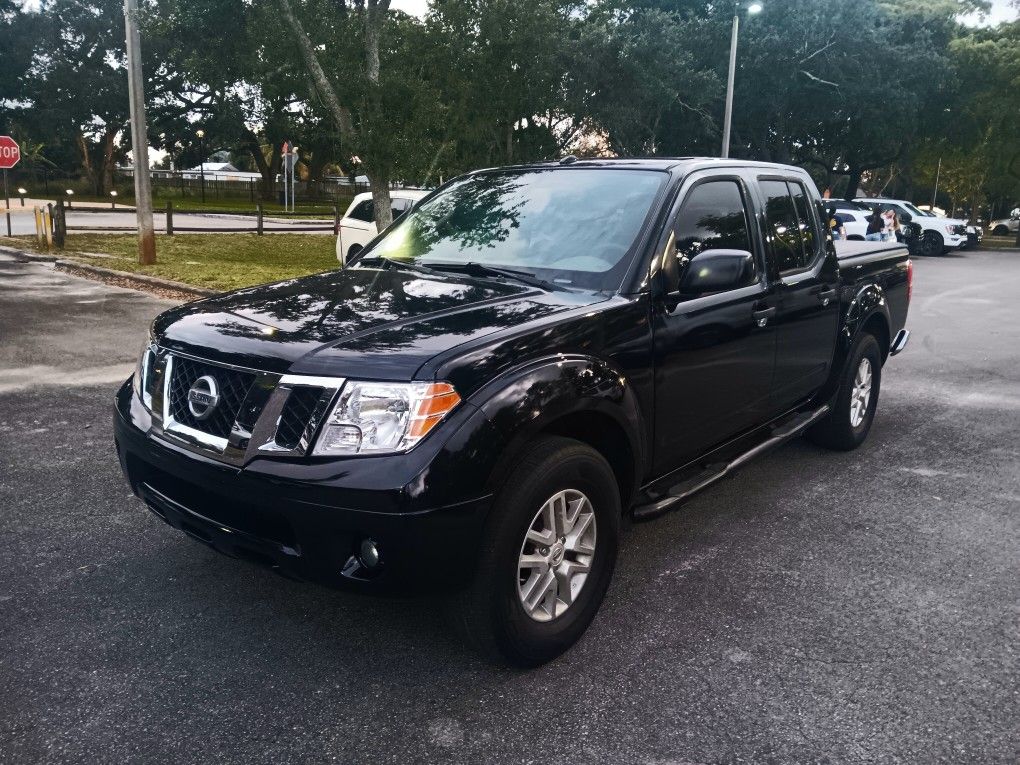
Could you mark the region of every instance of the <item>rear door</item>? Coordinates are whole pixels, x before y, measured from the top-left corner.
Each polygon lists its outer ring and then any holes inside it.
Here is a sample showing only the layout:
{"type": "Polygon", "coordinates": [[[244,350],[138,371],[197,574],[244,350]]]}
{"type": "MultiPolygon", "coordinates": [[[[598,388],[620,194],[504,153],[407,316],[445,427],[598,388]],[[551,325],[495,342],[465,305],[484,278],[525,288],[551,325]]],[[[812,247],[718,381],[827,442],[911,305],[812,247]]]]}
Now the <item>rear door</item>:
{"type": "Polygon", "coordinates": [[[821,212],[803,181],[795,177],[760,176],[758,186],[762,198],[764,235],[778,279],[776,324],[777,342],[776,360],[771,409],[773,414],[778,414],[795,405],[818,389],[827,379],[835,348],[838,317],[838,268],[834,254],[830,256],[828,239],[822,235],[821,212]]]}
{"type": "Polygon", "coordinates": [[[761,421],[767,409],[773,372],[776,338],[767,313],[771,291],[766,272],[760,236],[756,230],[747,180],[736,173],[722,176],[716,171],[686,181],[673,212],[673,224],[658,252],[664,281],[675,288],[686,261],[699,252],[711,249],[747,250],[753,253],[758,268],[746,283],[730,290],[708,294],[676,295],[653,308],[653,339],[655,359],[655,471],[661,475],[680,466],[761,421]]]}

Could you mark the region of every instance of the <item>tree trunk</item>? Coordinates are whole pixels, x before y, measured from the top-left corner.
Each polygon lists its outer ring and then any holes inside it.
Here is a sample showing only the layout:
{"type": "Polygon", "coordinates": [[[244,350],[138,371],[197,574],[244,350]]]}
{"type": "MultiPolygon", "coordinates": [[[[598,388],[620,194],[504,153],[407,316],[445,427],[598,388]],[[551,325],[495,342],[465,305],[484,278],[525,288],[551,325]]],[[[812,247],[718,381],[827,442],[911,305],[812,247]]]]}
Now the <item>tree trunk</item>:
{"type": "Polygon", "coordinates": [[[119,133],[119,129],[110,129],[103,135],[102,144],[102,166],[100,176],[100,182],[99,195],[104,196],[113,188],[114,182],[114,154],[116,137],[119,133]]]}
{"type": "MultiPolygon", "coordinates": [[[[320,63],[313,45],[293,11],[289,0],[277,0],[284,20],[290,27],[313,83],[338,128],[341,138],[350,143],[356,141],[358,134],[354,127],[350,112],[341,102],[320,63]]],[[[376,98],[379,85],[379,39],[383,22],[388,11],[390,0],[367,0],[367,6],[364,12],[366,76],[370,84],[370,98],[376,98]]],[[[389,159],[384,157],[371,157],[366,165],[377,168],[368,174],[374,203],[376,224],[380,230],[392,223],[392,205],[389,192],[389,172],[379,168],[389,159]]],[[[370,105],[371,114],[370,119],[378,113],[378,109],[370,105]]]]}
{"type": "Polygon", "coordinates": [[[80,134],[76,137],[76,141],[81,158],[82,168],[89,183],[90,187],[95,185],[95,177],[89,143],[87,139],[84,135],[80,134]]]}
{"type": "Polygon", "coordinates": [[[389,178],[386,172],[378,170],[373,170],[368,172],[373,203],[375,220],[378,230],[381,231],[392,223],[392,202],[389,189],[389,178]]]}
{"type": "Polygon", "coordinates": [[[850,165],[848,174],[848,184],[844,196],[847,201],[851,201],[856,196],[863,174],[863,169],[855,165],[850,165]]]}
{"type": "MultiPolygon", "coordinates": [[[[381,124],[379,43],[382,24],[388,11],[390,0],[368,0],[365,15],[365,49],[366,75],[369,82],[370,123],[381,124]]],[[[386,162],[387,158],[371,158],[369,166],[376,168],[369,172],[370,189],[372,194],[375,220],[378,230],[381,231],[392,223],[392,202],[389,188],[390,176],[389,169],[383,170],[377,166],[386,162]]]]}

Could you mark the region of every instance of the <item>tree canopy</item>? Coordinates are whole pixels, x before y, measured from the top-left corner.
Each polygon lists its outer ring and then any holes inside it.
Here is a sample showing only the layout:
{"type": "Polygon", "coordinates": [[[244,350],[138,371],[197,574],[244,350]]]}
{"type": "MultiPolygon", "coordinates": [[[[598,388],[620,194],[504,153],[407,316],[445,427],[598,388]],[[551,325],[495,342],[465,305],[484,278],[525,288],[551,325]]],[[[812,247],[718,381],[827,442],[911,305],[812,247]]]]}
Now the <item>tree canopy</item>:
{"type": "MultiPolygon", "coordinates": [[[[205,130],[205,154],[226,149],[238,164],[260,171],[267,196],[279,170],[279,145],[287,139],[301,146],[301,173],[312,183],[331,173],[366,173],[380,187],[394,181],[430,185],[470,169],[579,154],[718,155],[733,5],[699,0],[434,0],[420,19],[389,8],[385,0],[149,0],[144,4],[143,45],[151,143],[179,168],[203,160],[195,130],[205,130]]],[[[961,15],[983,8],[981,0],[859,0],[850,4],[817,0],[767,0],[760,14],[741,13],[731,156],[802,164],[837,194],[853,195],[858,189],[928,197],[939,174],[940,203],[970,210],[984,204],[1015,205],[1020,193],[1020,20],[977,29],[960,24],[961,15]]],[[[0,0],[0,128],[27,141],[39,161],[75,170],[101,192],[129,148],[122,5],[114,0],[45,0],[32,12],[12,0],[0,0]]]]}

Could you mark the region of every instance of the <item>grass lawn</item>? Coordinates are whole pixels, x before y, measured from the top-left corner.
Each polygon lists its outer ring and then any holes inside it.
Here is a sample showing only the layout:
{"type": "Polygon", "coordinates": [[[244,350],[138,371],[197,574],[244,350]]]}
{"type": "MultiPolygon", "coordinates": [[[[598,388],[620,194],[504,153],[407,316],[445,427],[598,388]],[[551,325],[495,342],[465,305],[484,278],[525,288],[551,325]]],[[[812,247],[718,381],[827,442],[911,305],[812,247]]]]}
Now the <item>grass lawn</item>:
{"type": "MultiPolygon", "coordinates": [[[[333,236],[309,234],[270,234],[263,236],[240,233],[208,234],[156,235],[157,264],[143,267],[137,263],[137,237],[133,234],[68,234],[66,249],[52,254],[111,269],[145,274],[217,290],[228,290],[300,276],[336,268],[335,241],[333,236]],[[85,253],[101,253],[112,257],[91,256],[85,253]]],[[[16,237],[12,239],[0,238],[0,244],[8,244],[30,250],[36,250],[34,237],[16,237]]]]}

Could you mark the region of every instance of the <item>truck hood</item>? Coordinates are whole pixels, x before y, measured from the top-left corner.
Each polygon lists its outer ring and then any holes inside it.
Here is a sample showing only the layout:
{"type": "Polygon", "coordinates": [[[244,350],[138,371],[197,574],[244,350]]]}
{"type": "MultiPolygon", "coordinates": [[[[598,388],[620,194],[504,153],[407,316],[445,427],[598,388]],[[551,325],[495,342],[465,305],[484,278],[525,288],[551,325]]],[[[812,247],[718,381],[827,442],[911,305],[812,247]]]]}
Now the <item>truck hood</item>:
{"type": "Polygon", "coordinates": [[[245,289],[186,304],[163,313],[153,322],[153,331],[160,346],[208,359],[267,371],[391,380],[411,380],[418,368],[430,358],[461,343],[546,318],[557,312],[586,307],[606,299],[603,293],[564,291],[548,292],[504,280],[457,275],[428,275],[397,268],[352,268],[245,289]]]}

